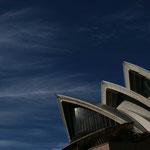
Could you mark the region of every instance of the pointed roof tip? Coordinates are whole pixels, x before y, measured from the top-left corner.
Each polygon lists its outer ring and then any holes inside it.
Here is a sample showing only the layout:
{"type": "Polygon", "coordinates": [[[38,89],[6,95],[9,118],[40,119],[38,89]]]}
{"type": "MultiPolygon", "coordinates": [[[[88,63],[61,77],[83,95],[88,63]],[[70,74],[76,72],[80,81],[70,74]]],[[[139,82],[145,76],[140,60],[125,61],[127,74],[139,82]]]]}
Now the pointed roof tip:
{"type": "Polygon", "coordinates": [[[107,83],[107,81],[103,80],[101,82],[101,86],[105,86],[107,83]]]}
{"type": "Polygon", "coordinates": [[[149,74],[150,71],[138,65],[128,62],[124,61],[123,64],[124,69],[126,66],[130,69],[134,71],[139,72],[138,70],[140,70],[141,74],[144,70],[145,71],[149,74]]]}
{"type": "Polygon", "coordinates": [[[101,84],[101,88],[104,89],[111,85],[115,84],[114,83],[102,80],[101,84]]]}
{"type": "Polygon", "coordinates": [[[55,95],[58,99],[59,95],[59,94],[55,94],[55,95]]]}
{"type": "Polygon", "coordinates": [[[68,100],[68,98],[71,99],[75,97],[65,96],[67,95],[56,94],[57,99],[61,101],[62,101],[62,100],[67,98],[68,100]]]}
{"type": "Polygon", "coordinates": [[[116,87],[122,88],[126,88],[118,84],[112,82],[104,81],[103,81],[101,85],[102,89],[107,88],[111,88],[109,87],[113,88],[111,87],[115,88],[113,87],[117,88],[116,87]]]}
{"type": "Polygon", "coordinates": [[[61,100],[61,99],[63,96],[64,95],[56,94],[56,96],[57,100],[61,100]]]}
{"type": "Polygon", "coordinates": [[[109,81],[102,80],[101,83],[104,84],[108,82],[109,81]]]}
{"type": "MultiPolygon", "coordinates": [[[[133,66],[140,67],[141,69],[141,67],[130,62],[124,61],[123,60],[123,65],[133,66]]],[[[143,69],[144,69],[144,68],[143,67],[143,69]]]]}
{"type": "Polygon", "coordinates": [[[122,65],[123,64],[124,65],[128,63],[127,61],[123,61],[122,65]]]}
{"type": "Polygon", "coordinates": [[[129,69],[134,70],[135,69],[130,69],[132,68],[136,68],[134,67],[138,68],[142,68],[132,63],[125,61],[123,61],[123,66],[124,72],[128,70],[129,69]],[[127,69],[127,68],[128,68],[128,69],[127,69]]]}
{"type": "Polygon", "coordinates": [[[102,79],[101,84],[104,84],[105,82],[105,80],[103,80],[102,79]]]}
{"type": "Polygon", "coordinates": [[[131,63],[126,61],[123,61],[123,66],[126,65],[135,65],[131,63]]]}
{"type": "Polygon", "coordinates": [[[60,94],[56,94],[57,97],[64,97],[65,95],[60,94]]]}
{"type": "Polygon", "coordinates": [[[102,80],[101,83],[102,85],[113,84],[113,83],[108,81],[102,80]]]}

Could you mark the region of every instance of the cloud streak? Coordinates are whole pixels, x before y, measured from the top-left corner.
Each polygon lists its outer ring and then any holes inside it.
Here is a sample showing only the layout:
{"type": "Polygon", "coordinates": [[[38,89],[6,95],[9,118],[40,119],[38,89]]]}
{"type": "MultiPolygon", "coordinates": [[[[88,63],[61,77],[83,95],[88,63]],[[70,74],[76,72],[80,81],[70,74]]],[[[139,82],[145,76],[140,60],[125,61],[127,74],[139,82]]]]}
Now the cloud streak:
{"type": "Polygon", "coordinates": [[[113,12],[108,13],[99,17],[99,14],[90,16],[94,23],[90,26],[79,27],[78,32],[85,33],[89,33],[88,35],[90,36],[91,40],[100,46],[104,46],[106,44],[104,43],[110,42],[110,43],[116,40],[123,39],[121,38],[127,36],[128,33],[130,33],[130,39],[142,39],[144,38],[149,39],[150,26],[149,17],[149,11],[146,9],[144,9],[144,2],[138,1],[135,3],[134,3],[128,7],[126,7],[123,9],[117,9],[113,12]]]}
{"type": "MultiPolygon", "coordinates": [[[[56,43],[60,42],[58,38],[62,31],[56,23],[52,22],[44,23],[39,19],[37,19],[36,13],[31,9],[24,9],[22,10],[12,11],[6,12],[0,15],[0,54],[0,68],[1,72],[0,77],[0,120],[1,118],[0,127],[1,132],[0,141],[0,149],[6,149],[4,150],[15,149],[20,149],[24,150],[27,149],[46,150],[50,148],[49,142],[51,139],[52,132],[51,129],[58,123],[54,120],[60,115],[55,111],[57,107],[55,94],[60,90],[63,94],[68,85],[68,92],[78,91],[73,85],[70,90],[69,88],[72,78],[77,78],[69,75],[66,77],[59,78],[59,72],[53,71],[53,67],[55,63],[61,59],[60,53],[68,53],[68,51],[56,43]],[[47,73],[45,76],[45,71],[47,73]],[[48,71],[52,70],[52,72],[48,71]],[[64,81],[66,84],[64,85],[64,81]]],[[[62,73],[65,77],[67,73],[62,73]]],[[[64,133],[64,129],[60,132],[60,133],[64,133]]],[[[61,122],[60,118],[58,122],[61,122]]]]}

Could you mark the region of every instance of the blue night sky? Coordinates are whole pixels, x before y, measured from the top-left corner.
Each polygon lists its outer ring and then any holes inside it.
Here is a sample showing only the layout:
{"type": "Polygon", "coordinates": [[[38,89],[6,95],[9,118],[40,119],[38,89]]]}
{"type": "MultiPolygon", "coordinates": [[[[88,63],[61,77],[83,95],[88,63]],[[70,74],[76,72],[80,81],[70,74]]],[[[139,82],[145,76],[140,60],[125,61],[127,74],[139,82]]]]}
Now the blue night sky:
{"type": "Polygon", "coordinates": [[[79,1],[63,0],[0,0],[0,150],[58,150],[69,142],[68,141],[61,118],[57,104],[56,98],[55,94],[62,94],[100,102],[100,81],[104,80],[116,83],[124,86],[122,66],[122,62],[127,61],[135,64],[150,70],[150,4],[149,0],[103,0],[87,1],[81,0],[79,1]]]}

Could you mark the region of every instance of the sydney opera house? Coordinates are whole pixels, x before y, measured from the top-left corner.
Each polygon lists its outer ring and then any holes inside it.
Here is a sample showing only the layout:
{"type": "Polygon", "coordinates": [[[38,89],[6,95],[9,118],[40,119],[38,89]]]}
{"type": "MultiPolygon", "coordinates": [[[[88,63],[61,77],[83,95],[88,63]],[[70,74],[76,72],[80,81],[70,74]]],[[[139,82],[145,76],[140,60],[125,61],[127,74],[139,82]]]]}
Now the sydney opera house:
{"type": "Polygon", "coordinates": [[[150,81],[150,72],[142,68],[128,62],[124,62],[123,67],[125,83],[125,87],[108,82],[104,81],[101,82],[101,103],[98,104],[93,102],[92,103],[81,99],[61,95],[57,95],[58,104],[60,109],[60,111],[64,124],[69,141],[69,144],[61,150],[149,150],[150,144],[150,81]]]}

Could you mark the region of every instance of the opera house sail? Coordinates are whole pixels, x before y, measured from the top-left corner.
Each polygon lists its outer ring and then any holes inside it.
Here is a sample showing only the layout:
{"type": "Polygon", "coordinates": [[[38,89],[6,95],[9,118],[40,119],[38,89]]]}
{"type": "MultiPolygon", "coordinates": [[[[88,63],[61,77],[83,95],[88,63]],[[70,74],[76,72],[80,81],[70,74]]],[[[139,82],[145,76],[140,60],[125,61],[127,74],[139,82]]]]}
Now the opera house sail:
{"type": "Polygon", "coordinates": [[[118,150],[149,150],[150,142],[150,72],[142,68],[127,62],[123,62],[123,66],[125,83],[126,87],[124,87],[109,82],[103,81],[101,83],[101,103],[97,104],[93,102],[92,103],[81,99],[62,95],[57,95],[57,99],[60,111],[64,124],[69,141],[69,144],[61,150],[118,150]]]}

